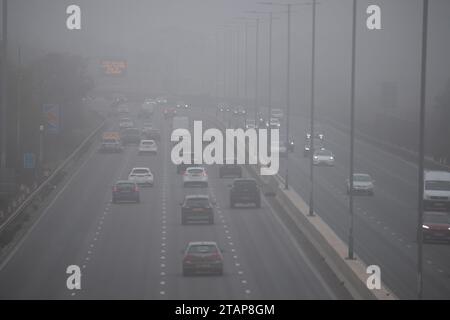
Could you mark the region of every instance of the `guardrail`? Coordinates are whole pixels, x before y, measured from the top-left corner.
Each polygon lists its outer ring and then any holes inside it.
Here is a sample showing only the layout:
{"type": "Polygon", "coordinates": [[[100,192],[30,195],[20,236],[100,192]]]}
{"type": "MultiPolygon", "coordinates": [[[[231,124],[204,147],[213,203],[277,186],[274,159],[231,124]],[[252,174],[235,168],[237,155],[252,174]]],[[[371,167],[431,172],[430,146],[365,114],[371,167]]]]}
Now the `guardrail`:
{"type": "Polygon", "coordinates": [[[73,162],[77,160],[88,150],[91,145],[93,138],[103,129],[107,122],[105,119],[88,137],[84,139],[76,149],[54,170],[52,174],[35,189],[17,208],[0,226],[0,236],[6,228],[12,223],[38,198],[45,198],[51,191],[54,185],[58,184],[64,177],[66,173],[64,170],[67,167],[73,162]]]}
{"type": "MultiPolygon", "coordinates": [[[[258,166],[252,165],[248,165],[243,168],[256,180],[264,195],[275,197],[278,202],[286,212],[299,230],[305,235],[316,249],[324,258],[326,262],[340,279],[355,299],[369,299],[392,300],[398,299],[394,293],[382,282],[380,289],[369,290],[366,284],[366,280],[369,275],[366,272],[367,266],[356,254],[356,259],[350,260],[346,259],[347,246],[335,233],[317,214],[312,218],[308,217],[309,207],[300,196],[292,188],[288,190],[283,190],[284,180],[280,175],[272,176],[262,176],[258,174],[258,166]]],[[[223,124],[217,119],[211,116],[207,117],[223,129],[223,124]]]]}

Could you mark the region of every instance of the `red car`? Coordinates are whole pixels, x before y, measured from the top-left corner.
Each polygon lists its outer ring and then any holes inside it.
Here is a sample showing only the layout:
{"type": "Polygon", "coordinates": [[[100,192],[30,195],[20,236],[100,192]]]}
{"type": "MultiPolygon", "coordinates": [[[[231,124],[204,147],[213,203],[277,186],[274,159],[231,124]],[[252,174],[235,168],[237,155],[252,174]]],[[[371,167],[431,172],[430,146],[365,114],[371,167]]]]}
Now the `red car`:
{"type": "Polygon", "coordinates": [[[176,114],[177,112],[175,108],[168,108],[164,110],[164,116],[166,119],[171,118],[173,118],[176,114]]]}
{"type": "Polygon", "coordinates": [[[450,213],[441,211],[433,211],[431,212],[424,212],[422,229],[423,231],[423,242],[439,241],[443,241],[450,242],[450,213]]]}
{"type": "Polygon", "coordinates": [[[218,246],[216,242],[190,242],[187,246],[184,252],[183,262],[182,263],[183,275],[186,276],[193,274],[212,274],[223,275],[223,257],[221,251],[218,246]]]}

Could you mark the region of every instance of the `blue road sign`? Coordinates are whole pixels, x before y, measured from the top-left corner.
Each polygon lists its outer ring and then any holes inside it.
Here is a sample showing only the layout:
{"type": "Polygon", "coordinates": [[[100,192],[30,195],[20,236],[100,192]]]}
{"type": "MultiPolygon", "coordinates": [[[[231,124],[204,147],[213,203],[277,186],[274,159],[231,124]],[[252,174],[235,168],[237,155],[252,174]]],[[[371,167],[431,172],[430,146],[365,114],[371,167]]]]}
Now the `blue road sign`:
{"type": "Polygon", "coordinates": [[[34,169],[36,164],[36,157],[34,153],[24,153],[23,161],[25,170],[26,169],[34,169]]]}
{"type": "Polygon", "coordinates": [[[51,104],[44,104],[43,106],[43,110],[44,118],[46,122],[46,131],[50,133],[58,133],[60,129],[60,110],[59,105],[51,104]]]}

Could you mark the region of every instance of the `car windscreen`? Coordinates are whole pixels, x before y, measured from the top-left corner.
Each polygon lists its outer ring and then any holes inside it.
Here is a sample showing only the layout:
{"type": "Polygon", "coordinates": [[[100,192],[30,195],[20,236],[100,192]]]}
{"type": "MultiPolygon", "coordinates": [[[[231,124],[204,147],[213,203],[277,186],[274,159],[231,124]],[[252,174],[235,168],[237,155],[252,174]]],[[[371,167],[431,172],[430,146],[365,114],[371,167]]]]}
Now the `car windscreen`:
{"type": "Polygon", "coordinates": [[[425,184],[425,188],[426,190],[445,191],[450,191],[450,181],[436,180],[434,181],[426,181],[425,184]]]}
{"type": "Polygon", "coordinates": [[[188,253],[191,254],[201,254],[216,253],[217,251],[217,247],[214,245],[193,245],[189,247],[188,253]]]}
{"type": "Polygon", "coordinates": [[[116,187],[120,190],[130,190],[135,188],[135,184],[133,183],[120,183],[116,184],[116,187]]]}
{"type": "Polygon", "coordinates": [[[256,186],[256,182],[255,181],[251,181],[248,180],[244,181],[236,181],[234,182],[234,186],[238,188],[254,188],[256,186]]]}
{"type": "Polygon", "coordinates": [[[428,223],[445,224],[450,224],[450,217],[449,215],[441,214],[424,214],[424,223],[428,223]]]}
{"type": "Polygon", "coordinates": [[[146,169],[134,169],[132,172],[132,174],[147,174],[150,172],[146,169]]]}
{"type": "Polygon", "coordinates": [[[118,141],[115,139],[103,139],[103,143],[115,143],[118,141]]]}
{"type": "Polygon", "coordinates": [[[191,168],[186,171],[190,174],[199,174],[203,173],[204,170],[201,168],[191,168]]]}
{"type": "Polygon", "coordinates": [[[140,131],[137,129],[127,129],[129,130],[125,130],[124,133],[126,135],[140,135],[140,131]]]}
{"type": "Polygon", "coordinates": [[[317,152],[317,155],[320,156],[332,156],[332,155],[331,151],[323,150],[321,150],[317,152]]]}
{"type": "Polygon", "coordinates": [[[371,180],[370,176],[366,175],[354,175],[353,177],[354,181],[363,182],[370,182],[371,180]]]}
{"type": "Polygon", "coordinates": [[[143,141],[142,140],[141,145],[150,146],[154,145],[154,142],[152,141],[143,141]]]}
{"type": "Polygon", "coordinates": [[[190,199],[186,199],[185,203],[187,207],[188,206],[192,206],[205,207],[209,206],[209,200],[205,198],[194,198],[190,199]]]}

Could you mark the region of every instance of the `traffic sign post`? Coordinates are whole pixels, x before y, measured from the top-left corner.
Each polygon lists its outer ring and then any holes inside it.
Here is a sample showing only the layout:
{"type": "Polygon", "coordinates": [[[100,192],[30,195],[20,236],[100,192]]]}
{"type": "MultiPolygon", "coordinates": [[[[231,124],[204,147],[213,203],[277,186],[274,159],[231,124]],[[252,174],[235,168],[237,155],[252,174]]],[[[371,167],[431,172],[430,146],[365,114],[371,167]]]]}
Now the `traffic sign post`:
{"type": "Polygon", "coordinates": [[[34,169],[36,166],[36,155],[33,153],[24,153],[23,160],[23,165],[25,169],[34,169]]]}

